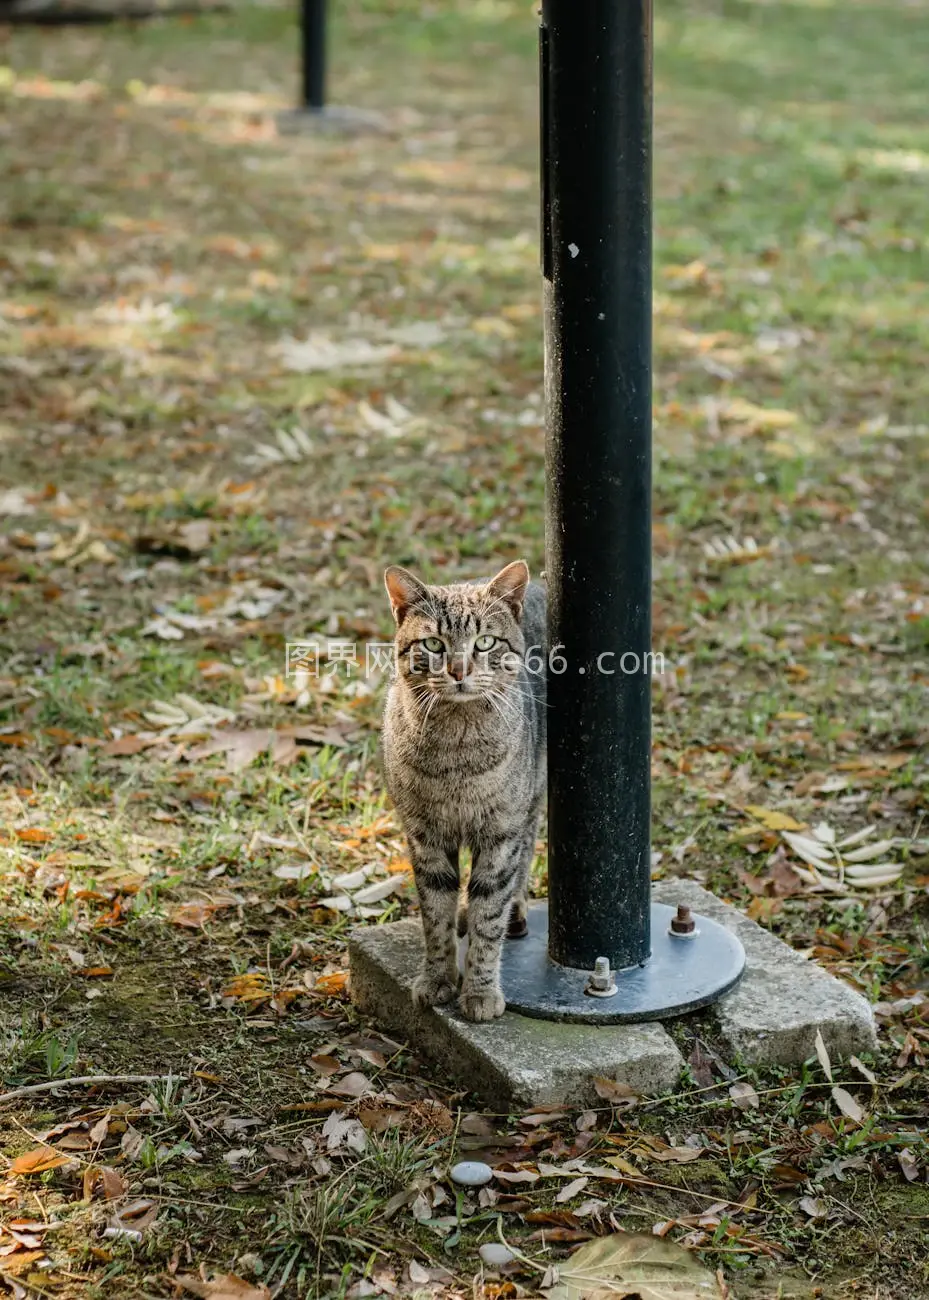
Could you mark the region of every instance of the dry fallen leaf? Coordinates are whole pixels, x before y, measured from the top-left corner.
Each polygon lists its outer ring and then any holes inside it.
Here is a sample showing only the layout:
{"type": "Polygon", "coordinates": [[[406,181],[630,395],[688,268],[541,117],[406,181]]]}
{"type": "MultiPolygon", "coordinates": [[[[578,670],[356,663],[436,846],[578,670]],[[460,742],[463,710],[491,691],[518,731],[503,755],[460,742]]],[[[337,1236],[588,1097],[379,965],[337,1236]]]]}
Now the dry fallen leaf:
{"type": "Polygon", "coordinates": [[[756,805],[749,805],[744,809],[767,829],[777,830],[800,831],[804,829],[804,825],[788,814],[756,805]]]}
{"type": "Polygon", "coordinates": [[[598,1097],[624,1109],[631,1108],[637,1104],[639,1100],[638,1094],[626,1084],[605,1076],[594,1076],[592,1082],[598,1097]]]}
{"type": "Polygon", "coordinates": [[[171,923],[187,928],[200,929],[219,910],[233,906],[232,900],[212,900],[210,901],[193,901],[181,904],[170,913],[168,918],[171,923]]]}
{"type": "Polygon", "coordinates": [[[910,1148],[903,1148],[898,1152],[897,1157],[902,1173],[908,1182],[914,1182],[917,1178],[919,1174],[919,1164],[913,1152],[910,1148]]]}
{"type": "Polygon", "coordinates": [[[649,1158],[657,1161],[681,1164],[691,1163],[702,1157],[705,1152],[703,1147],[669,1146],[663,1149],[651,1151],[649,1158]]]}
{"type": "Polygon", "coordinates": [[[128,1182],[118,1171],[106,1166],[90,1166],[84,1171],[83,1182],[83,1200],[88,1201],[98,1194],[105,1200],[115,1200],[126,1194],[128,1187],[128,1182]]]}
{"type": "Polygon", "coordinates": [[[834,1086],[832,1090],[832,1097],[842,1113],[846,1117],[859,1124],[863,1123],[867,1114],[854,1097],[842,1087],[834,1086]]]}
{"type": "Polygon", "coordinates": [[[313,991],[328,996],[347,996],[349,976],[348,972],[334,972],[329,974],[320,976],[316,981],[313,987],[313,991]]]}
{"type": "Polygon", "coordinates": [[[49,842],[54,838],[52,833],[42,828],[28,828],[17,830],[15,833],[17,838],[21,841],[29,843],[45,843],[49,842]]]}
{"type": "Polygon", "coordinates": [[[11,1164],[8,1172],[12,1174],[25,1175],[39,1173],[54,1169],[69,1163],[73,1157],[62,1153],[52,1147],[44,1146],[30,1151],[16,1158],[11,1164]]]}
{"type": "Polygon", "coordinates": [[[411,1260],[408,1266],[410,1281],[416,1285],[421,1286],[430,1282],[431,1279],[428,1270],[421,1265],[416,1260],[411,1260]]]}
{"type": "Polygon", "coordinates": [[[747,1081],[740,1081],[730,1086],[729,1094],[735,1106],[742,1110],[755,1109],[759,1108],[759,1097],[753,1085],[747,1081]]]}
{"type": "Polygon", "coordinates": [[[270,1300],[271,1293],[267,1286],[260,1284],[252,1284],[233,1274],[216,1275],[209,1280],[189,1274],[178,1274],[173,1280],[187,1291],[206,1300],[270,1300]]]}
{"type": "Polygon", "coordinates": [[[29,1293],[21,1288],[13,1289],[19,1286],[13,1282],[14,1275],[23,1274],[30,1270],[31,1266],[44,1257],[46,1252],[42,1249],[19,1251],[2,1259],[2,1277],[5,1284],[10,1285],[16,1300],[20,1296],[25,1298],[29,1293]]]}
{"type": "Polygon", "coordinates": [[[310,1066],[319,1073],[326,1076],[338,1073],[343,1068],[340,1062],[333,1056],[326,1054],[314,1054],[309,1061],[310,1066]]]}
{"type": "Polygon", "coordinates": [[[635,1296],[642,1300],[721,1300],[722,1294],[716,1277],[701,1265],[694,1255],[679,1245],[651,1234],[635,1234],[620,1232],[596,1239],[581,1247],[558,1270],[559,1277],[555,1286],[545,1292],[547,1300],[616,1300],[635,1296]]]}
{"type": "Polygon", "coordinates": [[[372,1084],[361,1072],[350,1072],[336,1082],[330,1085],[328,1091],[336,1095],[354,1098],[362,1096],[366,1093],[372,1091],[372,1084]]]}
{"type": "Polygon", "coordinates": [[[564,1203],[576,1196],[587,1186],[589,1179],[586,1175],[572,1181],[562,1188],[557,1194],[555,1198],[557,1203],[564,1203]]]}
{"type": "Polygon", "coordinates": [[[827,1079],[831,1084],[833,1081],[833,1076],[831,1062],[821,1031],[817,1030],[815,1041],[815,1051],[827,1079]]]}

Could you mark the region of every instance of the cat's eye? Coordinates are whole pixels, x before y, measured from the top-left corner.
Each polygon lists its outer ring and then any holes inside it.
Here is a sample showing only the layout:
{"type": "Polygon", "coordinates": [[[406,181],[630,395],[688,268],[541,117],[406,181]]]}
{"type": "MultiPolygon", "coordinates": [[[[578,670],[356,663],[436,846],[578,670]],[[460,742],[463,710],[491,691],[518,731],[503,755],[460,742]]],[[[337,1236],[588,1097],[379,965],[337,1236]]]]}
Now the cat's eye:
{"type": "Polygon", "coordinates": [[[480,652],[486,652],[493,648],[496,642],[496,637],[484,634],[475,639],[475,649],[480,652]]]}
{"type": "Polygon", "coordinates": [[[423,642],[424,648],[429,652],[433,654],[438,654],[443,652],[445,648],[443,642],[439,637],[426,637],[423,642]]]}

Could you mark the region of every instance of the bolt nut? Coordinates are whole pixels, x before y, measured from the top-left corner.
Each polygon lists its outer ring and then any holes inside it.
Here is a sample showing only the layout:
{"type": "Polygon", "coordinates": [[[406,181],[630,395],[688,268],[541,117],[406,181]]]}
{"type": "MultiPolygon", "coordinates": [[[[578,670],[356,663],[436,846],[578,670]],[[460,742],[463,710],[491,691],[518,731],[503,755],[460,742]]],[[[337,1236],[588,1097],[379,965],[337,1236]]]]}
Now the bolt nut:
{"type": "Polygon", "coordinates": [[[617,992],[617,987],[613,978],[608,957],[597,957],[593,972],[589,975],[585,990],[588,995],[599,997],[611,997],[617,992]]]}
{"type": "Polygon", "coordinates": [[[693,937],[697,932],[695,923],[689,906],[680,903],[677,908],[676,915],[670,920],[669,934],[680,937],[693,937]]]}

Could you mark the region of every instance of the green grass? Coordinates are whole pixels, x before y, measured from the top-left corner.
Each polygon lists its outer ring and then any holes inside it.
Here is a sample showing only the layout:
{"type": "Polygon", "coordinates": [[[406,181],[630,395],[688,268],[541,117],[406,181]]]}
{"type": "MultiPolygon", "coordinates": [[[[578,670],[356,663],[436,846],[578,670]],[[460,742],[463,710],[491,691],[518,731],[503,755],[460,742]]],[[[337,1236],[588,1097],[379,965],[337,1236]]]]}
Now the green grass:
{"type": "MultiPolygon", "coordinates": [[[[286,641],[389,638],[382,567],[403,562],[440,581],[475,575],[520,554],[542,568],[544,473],[537,234],[536,15],[521,0],[357,0],[333,6],[331,97],[388,114],[387,137],[276,138],[272,113],[295,100],[297,32],[292,8],[263,5],[189,19],[46,31],[18,26],[3,44],[0,224],[0,454],[23,511],[4,521],[0,566],[0,1049],[5,1087],[94,1072],[184,1076],[182,1081],[40,1097],[0,1110],[3,1150],[14,1157],[69,1114],[114,1120],[98,1152],[46,1173],[0,1183],[0,1214],[62,1222],[22,1285],[69,1300],[176,1295],[170,1272],[235,1272],[283,1297],[344,1296],[360,1278],[382,1276],[406,1294],[413,1260],[452,1295],[472,1294],[479,1243],[503,1234],[536,1264],[519,1279],[529,1288],[572,1247],[531,1215],[600,1199],[606,1208],[559,1222],[573,1233],[664,1224],[725,1276],[735,1299],[916,1300],[926,1292],[925,1008],[906,999],[926,984],[926,539],[929,276],[924,215],[929,142],[923,111],[927,34],[917,5],[664,0],[656,7],[655,642],[670,670],[654,688],[654,842],[660,875],[696,876],[881,1004],[881,1052],[835,1074],[869,1113],[860,1127],[839,1115],[819,1063],[758,1074],[693,1054],[699,1025],[675,1029],[689,1067],[678,1093],[622,1113],[600,1108],[587,1153],[628,1158],[648,1184],[591,1183],[564,1207],[553,1204],[561,1179],[504,1187],[519,1202],[459,1200],[443,1175],[450,1161],[503,1139],[495,1158],[560,1164],[580,1141],[573,1114],[530,1129],[503,1115],[483,1137],[463,1117],[481,1108],[407,1048],[379,1039],[319,977],[343,970],[348,918],[320,905],[334,876],[373,864],[377,880],[406,853],[375,762],[381,693],[314,681],[300,698],[282,681],[286,641]],[[777,834],[749,828],[748,804],[902,841],[903,881],[873,898],[771,893],[777,834]],[[234,711],[236,728],[334,727],[345,744],[307,745],[292,765],[261,758],[237,771],[196,752],[204,737],[161,728],[145,715],[189,700],[234,711]],[[369,1077],[394,1127],[368,1133],[364,1151],[326,1145],[327,1098],[314,1054],[369,1077]],[[279,344],[315,332],[384,345],[394,329],[429,323],[434,333],[377,365],[304,374],[287,369],[279,344]],[[81,1200],[81,1169],[92,1159],[126,1175],[129,1199],[152,1198],[159,1217],[139,1242],[102,1237],[113,1207],[81,1200]],[[693,1164],[657,1163],[635,1142],[695,1138],[706,1148],[693,1164]],[[312,440],[311,454],[277,465],[257,453],[297,426],[312,440]],[[730,536],[763,548],[755,562],[723,564],[705,548],[730,536]],[[388,414],[390,399],[414,417],[391,437],[373,430],[362,406],[388,414]],[[756,1086],[758,1109],[735,1108],[728,1069],[756,1086]],[[112,741],[146,732],[153,744],[132,755],[107,752],[112,741]],[[184,550],[185,524],[207,520],[206,548],[184,550]],[[168,615],[189,620],[173,640],[144,629],[168,615]],[[121,1152],[123,1122],[142,1135],[137,1158],[121,1152]],[[298,862],[312,868],[302,880],[274,873],[298,862]],[[727,1200],[715,1225],[694,1217],[727,1200]]],[[[416,909],[406,885],[371,923],[416,909]]]]}

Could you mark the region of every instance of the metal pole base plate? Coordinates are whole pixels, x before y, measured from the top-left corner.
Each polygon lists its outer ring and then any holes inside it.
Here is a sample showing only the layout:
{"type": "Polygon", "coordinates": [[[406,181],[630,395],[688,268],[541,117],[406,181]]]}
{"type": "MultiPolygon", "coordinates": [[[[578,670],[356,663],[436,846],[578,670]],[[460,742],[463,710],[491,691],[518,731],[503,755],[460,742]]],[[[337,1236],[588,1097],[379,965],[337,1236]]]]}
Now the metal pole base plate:
{"type": "Polygon", "coordinates": [[[350,135],[370,133],[381,134],[387,133],[389,129],[386,119],[376,112],[343,106],[327,106],[320,109],[304,107],[278,113],[276,118],[278,135],[313,133],[350,135]]]}
{"type": "Polygon", "coordinates": [[[653,1021],[678,1016],[714,1003],[737,984],[744,970],[745,954],[739,939],[721,924],[701,915],[695,915],[696,934],[684,938],[667,933],[676,909],[656,902],[651,905],[652,956],[645,965],[613,973],[618,992],[610,997],[593,997],[584,992],[590,972],[559,966],[548,957],[548,903],[538,903],[529,907],[527,937],[505,941],[501,972],[502,986],[508,1009],[527,1016],[551,1020],[606,1024],[653,1021]]]}

